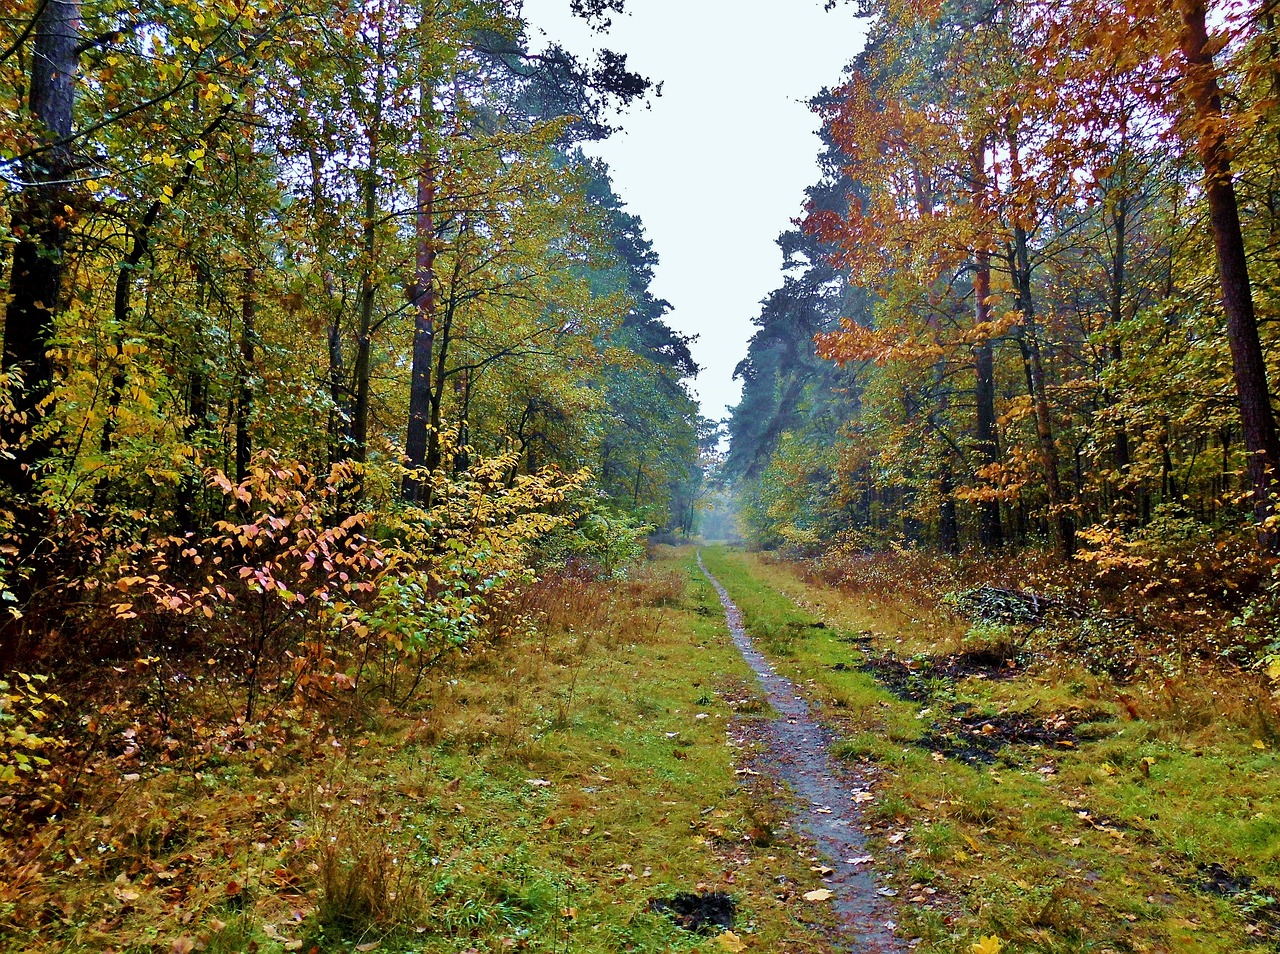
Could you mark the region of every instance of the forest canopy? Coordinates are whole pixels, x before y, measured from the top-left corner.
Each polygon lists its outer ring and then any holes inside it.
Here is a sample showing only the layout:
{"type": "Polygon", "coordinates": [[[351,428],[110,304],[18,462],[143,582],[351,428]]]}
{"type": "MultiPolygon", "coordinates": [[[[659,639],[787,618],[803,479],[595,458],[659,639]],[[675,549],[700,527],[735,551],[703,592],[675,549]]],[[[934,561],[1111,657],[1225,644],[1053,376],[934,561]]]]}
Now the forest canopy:
{"type": "Polygon", "coordinates": [[[229,714],[252,721],[264,707],[313,687],[365,683],[400,698],[429,665],[470,641],[505,588],[543,563],[582,560],[606,573],[623,566],[650,531],[687,528],[701,476],[690,342],[664,322],[670,306],[649,293],[657,254],[612,187],[607,166],[582,154],[581,143],[609,135],[618,111],[657,92],[618,52],[578,59],[556,45],[532,49],[519,4],[496,0],[288,4],[267,0],[199,0],[146,4],[44,0],[7,9],[0,46],[0,126],[5,302],[0,434],[0,671],[53,672],[77,680],[121,659],[186,669],[197,659],[226,690],[229,714]]]}
{"type": "Polygon", "coordinates": [[[905,543],[951,550],[1045,545],[1059,554],[1107,562],[1194,537],[1276,549],[1274,382],[1279,358],[1274,324],[1277,211],[1276,21],[1269,5],[1238,4],[1210,13],[1204,3],[989,3],[887,1],[866,4],[870,37],[838,86],[813,99],[826,142],[822,179],[809,190],[803,218],[779,239],[788,277],[764,303],[747,357],[738,368],[744,395],[733,417],[728,471],[737,481],[746,531],[766,546],[874,548],[905,543]]]}

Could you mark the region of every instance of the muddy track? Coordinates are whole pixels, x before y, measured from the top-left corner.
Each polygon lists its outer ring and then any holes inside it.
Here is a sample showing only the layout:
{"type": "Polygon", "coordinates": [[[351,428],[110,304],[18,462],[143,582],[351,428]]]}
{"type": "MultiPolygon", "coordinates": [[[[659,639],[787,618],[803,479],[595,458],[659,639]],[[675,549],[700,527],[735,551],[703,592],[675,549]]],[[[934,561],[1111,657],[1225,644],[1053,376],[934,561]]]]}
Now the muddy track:
{"type": "Polygon", "coordinates": [[[813,841],[833,871],[823,880],[833,894],[831,901],[851,950],[864,954],[896,954],[907,949],[894,934],[892,927],[896,912],[881,892],[890,890],[877,884],[863,834],[861,814],[856,806],[871,788],[867,780],[835,763],[830,754],[830,735],[811,715],[809,706],[791,681],[779,675],[746,635],[740,613],[726,591],[706,567],[699,552],[698,566],[718,592],[734,643],[757,676],[778,719],[761,721],[761,753],[757,769],[787,784],[796,796],[796,828],[813,841]]]}

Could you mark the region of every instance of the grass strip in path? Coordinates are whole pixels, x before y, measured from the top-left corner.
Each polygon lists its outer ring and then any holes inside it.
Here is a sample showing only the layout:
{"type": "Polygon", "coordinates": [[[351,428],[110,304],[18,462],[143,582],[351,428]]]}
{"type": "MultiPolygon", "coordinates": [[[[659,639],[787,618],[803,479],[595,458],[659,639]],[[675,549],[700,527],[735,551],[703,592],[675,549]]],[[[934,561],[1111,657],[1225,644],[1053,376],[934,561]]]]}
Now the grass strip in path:
{"type": "Polygon", "coordinates": [[[800,829],[829,860],[830,872],[823,879],[834,893],[833,906],[854,949],[867,954],[884,954],[905,950],[893,933],[893,911],[885,903],[881,891],[893,892],[876,884],[862,829],[860,801],[869,797],[869,779],[847,766],[840,768],[833,763],[829,753],[830,737],[824,728],[812,719],[809,705],[791,682],[778,674],[744,632],[741,614],[724,588],[708,570],[699,553],[698,565],[719,595],[734,644],[755,673],[777,717],[762,724],[763,751],[755,766],[785,782],[800,801],[797,811],[800,829]]]}

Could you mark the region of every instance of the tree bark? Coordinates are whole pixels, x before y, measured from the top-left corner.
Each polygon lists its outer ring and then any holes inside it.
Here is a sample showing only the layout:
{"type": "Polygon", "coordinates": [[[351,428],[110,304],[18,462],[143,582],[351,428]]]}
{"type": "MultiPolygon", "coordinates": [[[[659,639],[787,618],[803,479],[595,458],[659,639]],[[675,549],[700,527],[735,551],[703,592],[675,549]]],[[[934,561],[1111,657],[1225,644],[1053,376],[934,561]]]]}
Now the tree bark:
{"type": "MultiPolygon", "coordinates": [[[[983,466],[996,463],[998,456],[994,377],[994,350],[990,338],[983,338],[974,348],[975,369],[976,447],[979,461],[983,466]]],[[[978,506],[980,544],[985,549],[993,549],[1003,545],[1004,539],[999,500],[982,500],[978,506]]],[[[990,309],[987,301],[990,295],[990,256],[985,250],[976,254],[976,266],[974,280],[975,310],[975,323],[982,324],[990,322],[990,309]]]]}
{"type": "Polygon", "coordinates": [[[63,272],[63,251],[71,226],[70,194],[65,181],[74,164],[68,142],[72,135],[80,23],[80,0],[47,0],[38,12],[31,62],[29,110],[44,128],[45,148],[23,164],[26,180],[11,223],[18,240],[13,250],[9,286],[10,299],[5,313],[2,370],[23,383],[13,391],[14,409],[0,423],[0,444],[8,452],[0,457],[0,480],[22,498],[33,492],[37,467],[48,447],[31,437],[47,408],[41,407],[52,387],[52,366],[47,356],[54,329],[63,272]]]}
{"type": "Polygon", "coordinates": [[[1204,0],[1178,0],[1182,24],[1180,39],[1183,75],[1191,108],[1189,119],[1197,133],[1197,149],[1204,171],[1204,183],[1220,283],[1220,289],[1242,423],[1242,434],[1248,454],[1248,469],[1261,546],[1272,553],[1280,549],[1280,534],[1273,525],[1275,469],[1280,462],[1280,446],[1268,386],[1265,360],[1259,336],[1236,195],[1231,177],[1230,158],[1217,75],[1207,33],[1204,0]]]}

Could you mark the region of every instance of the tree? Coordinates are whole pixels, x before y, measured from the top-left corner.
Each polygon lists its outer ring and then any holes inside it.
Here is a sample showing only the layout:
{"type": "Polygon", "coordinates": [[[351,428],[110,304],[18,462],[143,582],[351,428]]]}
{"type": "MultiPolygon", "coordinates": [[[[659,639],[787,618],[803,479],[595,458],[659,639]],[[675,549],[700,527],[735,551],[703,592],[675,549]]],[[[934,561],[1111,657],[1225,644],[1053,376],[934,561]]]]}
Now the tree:
{"type": "Polygon", "coordinates": [[[1204,186],[1214,247],[1244,439],[1249,454],[1248,463],[1255,511],[1265,548],[1275,551],[1280,545],[1280,528],[1274,514],[1273,485],[1280,462],[1280,447],[1267,379],[1267,370],[1258,330],[1238,206],[1231,174],[1230,155],[1212,46],[1206,28],[1206,7],[1203,0],[1180,0],[1177,6],[1182,23],[1179,38],[1182,55],[1181,68],[1189,105],[1189,126],[1196,130],[1196,147],[1204,172],[1204,186]]]}
{"type": "Polygon", "coordinates": [[[37,466],[48,444],[33,438],[51,385],[52,369],[47,355],[54,333],[54,318],[62,297],[63,253],[75,214],[70,180],[75,168],[71,147],[77,80],[80,8],[78,0],[43,0],[27,27],[34,38],[30,55],[31,66],[27,107],[36,124],[29,132],[33,143],[25,149],[19,205],[10,223],[18,242],[13,246],[4,330],[3,371],[15,385],[13,410],[6,416],[0,439],[7,451],[0,459],[0,478],[15,494],[28,495],[33,487],[37,466]]]}

